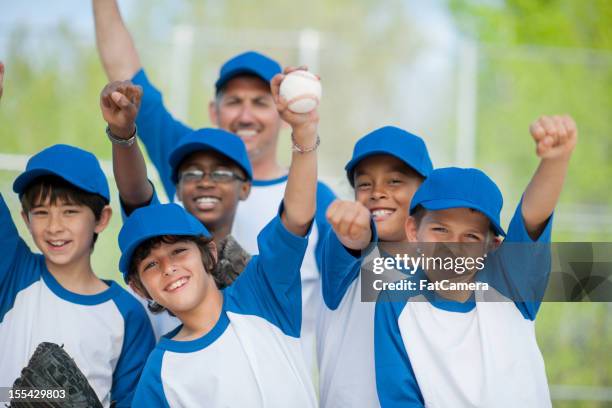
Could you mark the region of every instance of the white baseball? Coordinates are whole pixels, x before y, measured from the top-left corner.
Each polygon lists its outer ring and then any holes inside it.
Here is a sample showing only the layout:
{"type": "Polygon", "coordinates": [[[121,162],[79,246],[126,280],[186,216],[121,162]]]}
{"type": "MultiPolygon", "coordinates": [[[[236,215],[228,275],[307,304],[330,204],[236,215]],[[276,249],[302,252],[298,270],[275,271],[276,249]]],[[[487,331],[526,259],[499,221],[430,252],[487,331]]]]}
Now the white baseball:
{"type": "Polygon", "coordinates": [[[321,84],[318,78],[310,72],[302,70],[297,70],[286,75],[281,84],[279,92],[282,97],[287,101],[289,110],[295,113],[308,113],[317,107],[320,101],[322,92],[321,84]]]}

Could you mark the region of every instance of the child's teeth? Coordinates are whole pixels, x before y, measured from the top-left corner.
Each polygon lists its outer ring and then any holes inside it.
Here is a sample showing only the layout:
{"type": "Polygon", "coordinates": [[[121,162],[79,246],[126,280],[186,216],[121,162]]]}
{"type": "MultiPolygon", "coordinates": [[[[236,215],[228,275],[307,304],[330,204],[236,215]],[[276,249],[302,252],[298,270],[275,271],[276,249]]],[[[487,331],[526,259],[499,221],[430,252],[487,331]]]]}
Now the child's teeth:
{"type": "Polygon", "coordinates": [[[243,130],[239,130],[237,133],[239,136],[247,138],[255,136],[257,132],[254,130],[247,129],[243,130]]]}
{"type": "Polygon", "coordinates": [[[212,202],[217,202],[219,201],[218,198],[212,197],[201,197],[196,200],[199,202],[207,203],[212,202]]]}
{"type": "Polygon", "coordinates": [[[388,210],[376,210],[371,213],[375,216],[380,216],[387,215],[392,213],[392,211],[388,210]]]}
{"type": "Polygon", "coordinates": [[[186,278],[182,278],[178,280],[171,285],[170,285],[169,289],[172,290],[173,290],[183,285],[187,280],[186,278]]]}
{"type": "Polygon", "coordinates": [[[204,210],[213,209],[215,206],[219,201],[219,199],[214,197],[201,197],[197,199],[196,200],[196,205],[197,203],[199,209],[204,210]]]}

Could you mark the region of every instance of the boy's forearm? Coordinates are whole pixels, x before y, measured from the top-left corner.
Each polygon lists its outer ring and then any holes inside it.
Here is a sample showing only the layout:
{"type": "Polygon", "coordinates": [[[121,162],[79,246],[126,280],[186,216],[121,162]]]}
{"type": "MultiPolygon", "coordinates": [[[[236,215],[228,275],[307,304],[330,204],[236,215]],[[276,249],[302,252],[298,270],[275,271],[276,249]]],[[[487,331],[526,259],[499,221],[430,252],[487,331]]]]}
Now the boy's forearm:
{"type": "Polygon", "coordinates": [[[542,159],[535,173],[525,191],[522,203],[522,213],[526,229],[529,234],[532,238],[537,238],[542,231],[547,221],[551,215],[557,203],[563,187],[569,163],[569,156],[547,159],[542,159]]]}
{"type": "Polygon", "coordinates": [[[126,147],[125,146],[113,145],[112,149],[113,153],[113,172],[122,202],[130,209],[136,208],[148,203],[153,195],[153,189],[148,180],[147,173],[146,164],[137,142],[135,142],[132,146],[126,147]]]}
{"type": "MultiPolygon", "coordinates": [[[[284,223],[288,230],[297,235],[302,236],[306,234],[315,215],[316,201],[317,175],[317,151],[316,150],[305,153],[293,152],[287,183],[284,196],[284,210],[282,217],[284,223]]],[[[294,138],[297,144],[305,148],[308,148],[315,145],[317,136],[316,126],[308,126],[307,129],[294,131],[294,138]]]]}
{"type": "Polygon", "coordinates": [[[105,71],[109,80],[111,81],[131,79],[141,68],[141,63],[132,38],[122,19],[116,0],[93,0],[93,10],[94,16],[97,48],[105,71]]]}

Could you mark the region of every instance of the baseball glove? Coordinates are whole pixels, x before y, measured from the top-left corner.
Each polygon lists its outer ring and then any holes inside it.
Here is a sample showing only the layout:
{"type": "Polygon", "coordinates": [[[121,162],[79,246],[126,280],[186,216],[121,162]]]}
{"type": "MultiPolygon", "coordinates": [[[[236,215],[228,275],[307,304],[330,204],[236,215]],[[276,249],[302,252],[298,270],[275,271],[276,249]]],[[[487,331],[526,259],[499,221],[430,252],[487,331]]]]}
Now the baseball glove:
{"type": "Polygon", "coordinates": [[[95,392],[72,358],[63,348],[56,344],[48,342],[44,342],[39,344],[26,367],[22,369],[21,376],[13,383],[13,390],[20,389],[34,389],[38,390],[61,389],[66,391],[61,399],[40,402],[40,400],[29,402],[22,399],[12,399],[10,407],[15,408],[48,408],[63,407],[103,408],[95,392]]]}
{"type": "Polygon", "coordinates": [[[251,257],[232,236],[229,235],[219,242],[218,255],[218,261],[214,270],[213,271],[213,275],[219,289],[222,289],[230,285],[244,269],[250,260],[251,257]]]}

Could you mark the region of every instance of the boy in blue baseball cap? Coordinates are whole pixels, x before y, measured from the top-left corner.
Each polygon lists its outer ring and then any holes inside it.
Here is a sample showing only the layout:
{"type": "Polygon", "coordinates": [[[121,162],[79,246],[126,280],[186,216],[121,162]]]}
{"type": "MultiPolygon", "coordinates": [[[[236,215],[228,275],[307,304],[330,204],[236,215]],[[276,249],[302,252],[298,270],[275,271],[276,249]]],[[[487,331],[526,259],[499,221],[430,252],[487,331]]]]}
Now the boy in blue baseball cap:
{"type": "MultiPolygon", "coordinates": [[[[187,210],[204,224],[211,233],[218,244],[230,234],[238,203],[248,197],[251,188],[252,170],[244,144],[236,135],[221,129],[205,128],[185,133],[178,141],[168,156],[168,164],[171,170],[170,178],[176,187],[176,198],[187,210]]],[[[153,202],[158,202],[157,196],[147,177],[147,171],[143,156],[136,139],[136,117],[141,107],[142,89],[128,81],[116,81],[105,86],[100,95],[102,115],[108,124],[107,133],[110,140],[113,144],[113,159],[114,171],[121,199],[122,207],[128,215],[135,209],[153,202]]]]}
{"type": "MultiPolygon", "coordinates": [[[[280,115],[293,126],[294,149],[284,199],[277,215],[258,236],[259,255],[253,257],[233,284],[220,290],[213,274],[217,257],[216,245],[210,234],[199,220],[175,204],[145,206],[134,211],[124,224],[119,237],[122,253],[120,268],[129,284],[142,295],[170,310],[183,324],[162,338],[148,360],[135,395],[133,407],[165,406],[201,406],[255,407],[282,406],[315,407],[316,400],[308,369],[302,354],[301,342],[302,310],[300,271],[316,206],[317,166],[316,159],[318,111],[298,115],[287,110],[286,101],[276,98],[280,115]]],[[[272,80],[273,91],[277,96],[282,74],[272,80]]]]}
{"type": "Polygon", "coordinates": [[[484,260],[484,269],[472,268],[447,276],[437,267],[424,267],[416,271],[416,288],[384,291],[376,304],[375,339],[376,382],[381,407],[411,406],[538,407],[551,406],[543,360],[535,339],[534,322],[545,291],[550,271],[550,255],[545,246],[550,240],[553,212],[562,189],[570,158],[577,140],[577,130],[573,120],[566,116],[543,116],[529,127],[541,161],[518,206],[506,234],[499,224],[503,201],[501,193],[493,181],[477,169],[446,168],[433,171],[414,195],[405,227],[409,242],[427,246],[426,255],[436,254],[428,243],[436,243],[435,248],[449,246],[484,260]]]}
{"type": "Polygon", "coordinates": [[[106,228],[111,217],[109,189],[104,173],[94,155],[78,148],[66,145],[53,145],[31,157],[24,172],[14,181],[13,188],[21,200],[23,218],[35,244],[42,254],[34,254],[19,236],[3,198],[0,193],[0,348],[0,387],[11,387],[39,344],[45,342],[60,344],[74,360],[87,379],[104,406],[130,407],[135,387],[147,357],[154,345],[154,336],[148,319],[143,308],[136,299],[115,282],[98,278],[92,269],[91,257],[97,236],[106,228]]]}
{"type": "Polygon", "coordinates": [[[378,405],[374,372],[374,302],[361,302],[361,263],[364,259],[360,252],[373,241],[379,240],[389,243],[399,243],[406,240],[404,226],[407,219],[410,201],[415,191],[432,170],[432,165],[425,143],[421,138],[402,129],[392,126],[386,126],[375,130],[361,138],[355,145],[352,157],[345,167],[347,177],[355,192],[355,201],[336,201],[330,205],[326,215],[333,230],[326,235],[323,248],[322,285],[325,304],[319,324],[318,352],[320,371],[320,398],[322,407],[368,406],[373,407],[378,405]]]}

